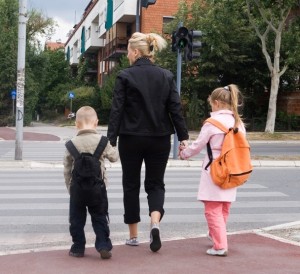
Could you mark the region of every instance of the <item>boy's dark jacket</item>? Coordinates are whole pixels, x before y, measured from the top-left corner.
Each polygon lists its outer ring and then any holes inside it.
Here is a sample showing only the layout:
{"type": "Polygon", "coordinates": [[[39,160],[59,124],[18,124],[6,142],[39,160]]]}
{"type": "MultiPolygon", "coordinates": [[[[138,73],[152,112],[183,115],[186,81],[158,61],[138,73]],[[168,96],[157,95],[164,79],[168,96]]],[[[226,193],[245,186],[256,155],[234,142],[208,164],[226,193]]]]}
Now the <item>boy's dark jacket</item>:
{"type": "Polygon", "coordinates": [[[189,138],[187,129],[182,114],[180,99],[172,73],[167,70],[155,65],[149,60],[145,58],[140,58],[133,65],[128,68],[121,71],[117,77],[116,81],[112,106],[108,129],[108,137],[112,145],[116,145],[117,136],[123,134],[145,136],[162,136],[174,134],[174,126],[180,142],[189,138]]]}

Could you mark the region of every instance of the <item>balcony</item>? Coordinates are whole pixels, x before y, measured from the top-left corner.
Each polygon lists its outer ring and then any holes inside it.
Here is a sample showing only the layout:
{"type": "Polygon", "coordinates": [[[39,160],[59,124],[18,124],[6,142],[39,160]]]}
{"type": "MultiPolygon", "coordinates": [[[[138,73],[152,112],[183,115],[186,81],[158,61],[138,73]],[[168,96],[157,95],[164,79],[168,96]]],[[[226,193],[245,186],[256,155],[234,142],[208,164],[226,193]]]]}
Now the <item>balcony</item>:
{"type": "Polygon", "coordinates": [[[108,42],[110,43],[106,44],[104,54],[104,59],[108,61],[111,60],[111,61],[115,60],[119,60],[122,55],[127,54],[127,50],[128,38],[126,37],[118,37],[108,42]]]}
{"type": "Polygon", "coordinates": [[[85,40],[86,38],[85,45],[85,51],[88,52],[95,52],[99,50],[100,48],[105,46],[105,39],[101,38],[98,37],[97,28],[98,27],[94,24],[92,24],[90,28],[86,31],[86,35],[85,40]]]}

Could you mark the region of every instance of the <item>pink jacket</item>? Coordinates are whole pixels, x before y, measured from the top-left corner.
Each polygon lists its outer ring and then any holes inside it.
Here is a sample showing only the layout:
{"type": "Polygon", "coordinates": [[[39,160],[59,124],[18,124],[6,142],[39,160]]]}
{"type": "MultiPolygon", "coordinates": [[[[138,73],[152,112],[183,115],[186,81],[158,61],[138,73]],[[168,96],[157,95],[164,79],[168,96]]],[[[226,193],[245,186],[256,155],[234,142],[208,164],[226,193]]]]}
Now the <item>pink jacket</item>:
{"type": "MultiPolygon", "coordinates": [[[[224,137],[224,133],[219,129],[213,125],[209,123],[205,123],[202,127],[198,137],[189,147],[185,149],[180,152],[180,156],[185,159],[187,159],[201,152],[202,149],[206,148],[206,144],[210,142],[214,159],[220,155],[222,145],[224,137]]],[[[214,184],[211,178],[210,173],[210,167],[205,171],[205,167],[209,161],[207,153],[202,164],[202,170],[198,192],[197,199],[203,201],[222,201],[231,202],[236,200],[236,188],[226,189],[222,189],[218,186],[214,184]]],[[[228,110],[218,110],[220,111],[211,112],[211,117],[219,121],[225,126],[229,128],[234,126],[234,120],[232,111],[228,110]]],[[[245,132],[245,128],[243,124],[240,127],[241,132],[245,132]]]]}

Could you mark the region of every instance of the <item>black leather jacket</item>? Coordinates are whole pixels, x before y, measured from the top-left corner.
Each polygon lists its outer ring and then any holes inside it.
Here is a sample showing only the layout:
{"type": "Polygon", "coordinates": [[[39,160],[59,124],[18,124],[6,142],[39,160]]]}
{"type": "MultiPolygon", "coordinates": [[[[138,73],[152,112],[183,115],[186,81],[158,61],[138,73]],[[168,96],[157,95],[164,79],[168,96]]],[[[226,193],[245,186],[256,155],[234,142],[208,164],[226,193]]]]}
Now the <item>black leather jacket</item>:
{"type": "Polygon", "coordinates": [[[131,66],[121,71],[117,77],[114,90],[113,99],[108,128],[108,137],[112,145],[116,145],[117,136],[121,134],[144,136],[162,136],[174,134],[174,126],[176,131],[179,141],[185,140],[189,138],[188,133],[182,113],[181,103],[174,79],[173,74],[169,71],[153,64],[151,61],[145,58],[140,58],[131,66]]]}

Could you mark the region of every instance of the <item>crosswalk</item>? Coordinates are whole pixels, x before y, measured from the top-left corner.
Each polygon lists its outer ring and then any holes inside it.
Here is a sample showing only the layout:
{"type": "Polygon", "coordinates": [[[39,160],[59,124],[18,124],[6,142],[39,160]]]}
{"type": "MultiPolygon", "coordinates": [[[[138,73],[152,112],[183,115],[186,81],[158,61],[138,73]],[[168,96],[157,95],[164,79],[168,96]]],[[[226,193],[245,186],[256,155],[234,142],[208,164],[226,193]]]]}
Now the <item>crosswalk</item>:
{"type": "MultiPolygon", "coordinates": [[[[44,141],[23,141],[22,159],[27,161],[52,162],[61,162],[64,156],[65,146],[65,140],[60,141],[55,141],[57,142],[49,141],[50,142],[44,141]]],[[[3,142],[0,142],[0,160],[12,161],[15,157],[15,141],[7,141],[3,142]]],[[[200,160],[204,158],[205,151],[203,151],[199,154],[192,158],[192,159],[196,160],[200,160]]],[[[170,152],[170,159],[173,159],[173,142],[170,152]]]]}
{"type": "MultiPolygon", "coordinates": [[[[64,148],[65,141],[49,142],[45,141],[41,142],[37,141],[24,141],[22,148],[22,159],[25,160],[37,161],[48,162],[53,162],[62,161],[64,154],[65,146],[64,148]]],[[[15,141],[6,141],[4,142],[0,142],[0,159],[8,161],[14,160],[15,156],[15,141]]]]}
{"type": "MultiPolygon", "coordinates": [[[[14,170],[0,169],[0,254],[4,254],[18,250],[64,246],[68,247],[71,243],[68,228],[68,201],[69,197],[64,183],[62,167],[47,170],[39,169],[18,169],[14,170]]],[[[193,237],[197,237],[206,233],[207,228],[202,203],[196,200],[197,191],[200,174],[200,168],[168,168],[166,173],[165,182],[166,186],[165,213],[161,227],[163,240],[193,237]]],[[[259,228],[285,222],[300,220],[300,201],[290,200],[287,194],[269,189],[263,183],[250,181],[238,190],[238,197],[232,208],[228,226],[229,231],[259,228]]],[[[108,190],[111,237],[114,244],[123,243],[128,234],[127,227],[123,222],[123,214],[121,170],[117,168],[109,168],[108,173],[109,183],[108,190]]],[[[139,226],[139,236],[141,241],[149,241],[149,221],[147,199],[143,188],[140,196],[141,202],[141,222],[139,226]]],[[[85,228],[88,244],[93,246],[94,236],[89,217],[85,228]]]]}

